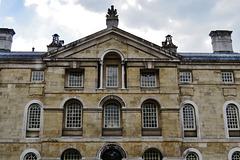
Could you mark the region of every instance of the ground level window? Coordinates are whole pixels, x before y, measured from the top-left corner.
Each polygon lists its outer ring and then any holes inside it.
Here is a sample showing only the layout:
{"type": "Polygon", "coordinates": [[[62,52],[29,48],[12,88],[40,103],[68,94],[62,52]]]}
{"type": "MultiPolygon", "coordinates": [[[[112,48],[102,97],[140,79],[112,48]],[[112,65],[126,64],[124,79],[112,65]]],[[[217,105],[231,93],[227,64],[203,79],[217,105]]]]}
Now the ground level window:
{"type": "Polygon", "coordinates": [[[186,160],[198,160],[199,159],[198,156],[194,153],[188,153],[186,157],[186,160]]]}
{"type": "Polygon", "coordinates": [[[37,160],[37,158],[35,154],[33,153],[28,153],[24,158],[24,160],[37,160]]]}
{"type": "Polygon", "coordinates": [[[61,159],[62,160],[80,160],[82,158],[80,154],[77,150],[70,149],[70,150],[65,151],[62,156],[61,159]]]}
{"type": "Polygon", "coordinates": [[[161,154],[158,150],[154,149],[147,149],[149,150],[145,151],[142,158],[144,159],[142,160],[161,160],[162,159],[161,154]]]}
{"type": "Polygon", "coordinates": [[[232,160],[240,160],[240,152],[236,151],[238,152],[234,152],[232,155],[232,160]]]}

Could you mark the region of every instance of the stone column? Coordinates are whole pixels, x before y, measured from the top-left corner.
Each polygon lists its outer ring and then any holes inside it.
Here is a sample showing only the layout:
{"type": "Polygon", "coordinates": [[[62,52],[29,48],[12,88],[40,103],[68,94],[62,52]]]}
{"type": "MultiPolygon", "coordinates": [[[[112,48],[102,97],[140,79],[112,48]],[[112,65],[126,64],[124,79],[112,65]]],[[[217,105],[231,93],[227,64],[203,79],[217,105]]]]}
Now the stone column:
{"type": "Polygon", "coordinates": [[[125,69],[124,65],[124,61],[123,60],[121,64],[122,68],[122,89],[125,89],[125,70],[123,69],[125,69]]]}
{"type": "Polygon", "coordinates": [[[99,89],[103,89],[103,62],[104,61],[100,60],[100,85],[99,89]]]}

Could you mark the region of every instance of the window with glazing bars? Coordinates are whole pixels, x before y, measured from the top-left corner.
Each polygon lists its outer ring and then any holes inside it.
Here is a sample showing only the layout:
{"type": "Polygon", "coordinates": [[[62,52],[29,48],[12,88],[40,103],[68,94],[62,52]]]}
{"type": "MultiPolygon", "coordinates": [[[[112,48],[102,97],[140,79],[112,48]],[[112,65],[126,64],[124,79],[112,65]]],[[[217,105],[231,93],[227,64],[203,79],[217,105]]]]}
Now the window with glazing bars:
{"type": "Polygon", "coordinates": [[[77,102],[72,102],[68,104],[67,103],[66,110],[66,118],[65,127],[68,128],[81,128],[82,124],[82,109],[81,105],[77,102]]]}
{"type": "Polygon", "coordinates": [[[232,156],[232,160],[240,160],[240,152],[238,151],[237,151],[233,153],[232,156]]]}
{"type": "Polygon", "coordinates": [[[231,83],[233,82],[233,73],[231,72],[222,72],[222,82],[231,83]]]}
{"type": "Polygon", "coordinates": [[[64,152],[61,158],[61,160],[78,160],[82,159],[82,158],[79,152],[75,150],[68,150],[64,152]]]}
{"type": "Polygon", "coordinates": [[[37,160],[37,158],[35,154],[33,153],[28,153],[24,158],[24,160],[37,160]]]}
{"type": "Polygon", "coordinates": [[[191,72],[180,72],[179,74],[180,78],[179,76],[180,82],[185,83],[190,83],[192,80],[191,72]]]}
{"type": "Polygon", "coordinates": [[[158,126],[158,119],[157,121],[158,117],[157,111],[158,113],[157,109],[157,106],[153,103],[151,102],[147,102],[143,104],[142,111],[143,124],[143,128],[157,128],[158,126]]]}
{"type": "Polygon", "coordinates": [[[162,159],[161,156],[160,152],[154,149],[147,149],[149,150],[145,151],[142,158],[144,159],[142,160],[161,160],[162,159]]]}
{"type": "Polygon", "coordinates": [[[37,82],[45,81],[44,80],[44,72],[42,71],[32,71],[32,81],[37,82]]]}
{"type": "Polygon", "coordinates": [[[108,103],[104,108],[104,127],[107,128],[119,128],[120,126],[120,108],[117,104],[113,103],[108,103]]]}
{"type": "Polygon", "coordinates": [[[239,128],[239,123],[238,110],[236,106],[234,105],[228,105],[226,108],[226,112],[227,120],[228,128],[232,130],[240,129],[239,128]]]}
{"type": "Polygon", "coordinates": [[[29,130],[39,130],[40,126],[40,122],[41,110],[40,106],[38,104],[34,104],[30,106],[28,110],[28,121],[27,125],[28,123],[27,128],[29,130]]]}
{"type": "Polygon", "coordinates": [[[192,153],[188,153],[186,157],[186,160],[198,160],[199,159],[197,155],[196,154],[191,152],[192,153]]]}
{"type": "Polygon", "coordinates": [[[77,71],[69,71],[68,82],[68,87],[83,87],[83,72],[79,70],[75,70],[77,71]]]}
{"type": "Polygon", "coordinates": [[[106,86],[109,87],[118,87],[118,66],[107,66],[106,69],[106,86]]]}
{"type": "Polygon", "coordinates": [[[153,71],[142,71],[141,74],[141,87],[156,87],[156,73],[153,71]]]}
{"type": "Polygon", "coordinates": [[[183,120],[184,130],[195,130],[195,114],[194,107],[190,105],[185,105],[183,108],[183,120]]]}

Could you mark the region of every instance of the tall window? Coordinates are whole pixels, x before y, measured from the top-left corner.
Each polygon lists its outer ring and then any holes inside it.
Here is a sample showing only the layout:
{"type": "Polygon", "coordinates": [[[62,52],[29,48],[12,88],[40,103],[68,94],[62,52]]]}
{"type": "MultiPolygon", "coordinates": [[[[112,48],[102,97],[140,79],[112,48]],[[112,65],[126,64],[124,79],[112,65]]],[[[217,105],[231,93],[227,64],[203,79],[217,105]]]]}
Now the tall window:
{"type": "Polygon", "coordinates": [[[28,110],[28,118],[27,129],[30,130],[39,130],[40,128],[40,123],[41,109],[39,105],[38,104],[34,104],[30,106],[28,110]]]}
{"type": "Polygon", "coordinates": [[[82,108],[80,103],[76,101],[71,101],[73,102],[68,103],[65,109],[65,127],[68,128],[81,128],[82,126],[82,108]]]}
{"type": "Polygon", "coordinates": [[[106,69],[106,86],[109,87],[118,87],[118,66],[107,66],[106,69]]]}
{"type": "Polygon", "coordinates": [[[156,72],[152,71],[142,71],[141,74],[141,87],[156,87],[156,72]]]}
{"type": "Polygon", "coordinates": [[[157,128],[158,126],[158,110],[156,104],[152,102],[147,102],[143,104],[142,109],[142,114],[143,124],[143,128],[157,128]]]}
{"type": "Polygon", "coordinates": [[[196,129],[195,124],[195,114],[193,106],[189,105],[185,105],[183,108],[183,124],[184,130],[194,130],[196,129]]]}
{"type": "Polygon", "coordinates": [[[68,149],[70,150],[66,150],[63,154],[62,153],[61,160],[78,160],[82,159],[81,155],[80,154],[77,150],[73,149],[68,149]]]}
{"type": "Polygon", "coordinates": [[[161,154],[158,150],[154,149],[148,149],[148,150],[144,152],[143,157],[142,155],[143,160],[161,160],[162,158],[161,154]]]}
{"type": "Polygon", "coordinates": [[[31,80],[34,82],[39,82],[44,81],[44,72],[42,71],[32,71],[32,76],[31,80]]]}
{"type": "Polygon", "coordinates": [[[240,152],[238,151],[237,151],[233,153],[232,156],[232,160],[240,160],[240,152]]]}
{"type": "Polygon", "coordinates": [[[199,160],[198,155],[196,153],[192,152],[191,152],[187,154],[186,159],[187,160],[199,160]]]}
{"type": "Polygon", "coordinates": [[[234,81],[233,78],[233,72],[222,72],[222,82],[228,83],[232,83],[234,81]]]}
{"type": "Polygon", "coordinates": [[[226,111],[227,121],[228,129],[232,130],[236,130],[239,129],[239,120],[238,113],[239,115],[237,107],[234,105],[230,104],[226,107],[226,111]]]}
{"type": "Polygon", "coordinates": [[[83,71],[81,70],[71,70],[70,72],[69,70],[68,79],[68,87],[83,87],[83,71]]]}
{"type": "Polygon", "coordinates": [[[192,81],[192,77],[191,72],[180,72],[179,75],[180,76],[179,79],[181,83],[191,83],[192,81]]]}
{"type": "Polygon", "coordinates": [[[111,102],[107,104],[106,104],[104,108],[104,127],[107,128],[119,128],[120,126],[120,109],[119,105],[115,104],[117,103],[111,102]]]}
{"type": "Polygon", "coordinates": [[[27,156],[24,157],[24,160],[37,160],[37,156],[33,153],[29,153],[25,155],[27,156]]]}

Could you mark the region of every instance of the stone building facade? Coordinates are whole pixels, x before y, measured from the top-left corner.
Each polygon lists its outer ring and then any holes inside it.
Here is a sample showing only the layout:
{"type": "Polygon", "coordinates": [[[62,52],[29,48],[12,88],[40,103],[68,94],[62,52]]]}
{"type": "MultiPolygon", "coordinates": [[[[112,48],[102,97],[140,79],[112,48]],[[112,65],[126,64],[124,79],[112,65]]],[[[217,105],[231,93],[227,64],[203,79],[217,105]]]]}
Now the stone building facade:
{"type": "Polygon", "coordinates": [[[108,10],[107,19],[107,28],[71,43],[64,45],[57,34],[53,35],[53,40],[46,52],[11,52],[12,37],[15,33],[13,29],[1,28],[0,33],[0,147],[0,160],[74,160],[78,159],[95,160],[99,159],[108,160],[119,160],[123,159],[138,160],[240,160],[240,129],[239,125],[240,95],[240,54],[232,51],[231,31],[223,30],[217,30],[210,33],[213,46],[213,53],[178,53],[170,35],[167,36],[165,41],[159,46],[118,28],[118,18],[116,10],[112,7],[108,10]]]}

